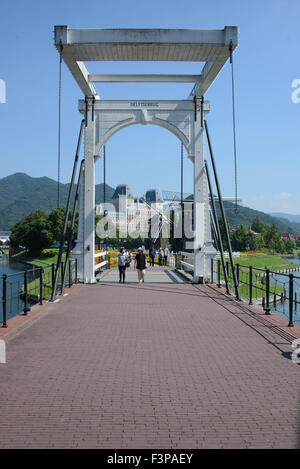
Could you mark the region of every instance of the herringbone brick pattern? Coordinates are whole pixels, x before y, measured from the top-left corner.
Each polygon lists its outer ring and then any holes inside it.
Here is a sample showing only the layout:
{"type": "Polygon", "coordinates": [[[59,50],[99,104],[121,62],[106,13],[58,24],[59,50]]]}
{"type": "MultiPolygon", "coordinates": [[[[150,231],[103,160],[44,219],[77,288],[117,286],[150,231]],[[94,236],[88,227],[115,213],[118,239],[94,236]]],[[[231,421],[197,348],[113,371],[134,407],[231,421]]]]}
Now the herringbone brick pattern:
{"type": "Polygon", "coordinates": [[[0,448],[7,448],[270,448],[299,448],[300,396],[300,367],[290,360],[290,343],[262,324],[233,302],[227,301],[218,293],[205,286],[195,286],[183,283],[153,283],[121,285],[107,282],[99,285],[83,285],[76,288],[60,302],[44,306],[47,314],[7,343],[7,364],[0,366],[0,448]]]}

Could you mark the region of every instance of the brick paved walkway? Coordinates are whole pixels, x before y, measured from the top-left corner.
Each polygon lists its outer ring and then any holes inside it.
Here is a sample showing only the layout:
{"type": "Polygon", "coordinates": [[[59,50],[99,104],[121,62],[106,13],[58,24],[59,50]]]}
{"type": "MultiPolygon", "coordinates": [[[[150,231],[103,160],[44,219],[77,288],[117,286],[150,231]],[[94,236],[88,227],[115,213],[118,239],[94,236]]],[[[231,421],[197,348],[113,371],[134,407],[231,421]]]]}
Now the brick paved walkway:
{"type": "Polygon", "coordinates": [[[76,286],[60,303],[44,305],[42,317],[7,342],[7,364],[0,364],[0,448],[90,448],[236,448],[243,447],[290,448],[300,447],[300,407],[299,403],[300,367],[290,360],[291,344],[265,324],[235,303],[225,298],[207,286],[195,286],[184,283],[153,283],[120,285],[107,280],[101,284],[76,286]]]}

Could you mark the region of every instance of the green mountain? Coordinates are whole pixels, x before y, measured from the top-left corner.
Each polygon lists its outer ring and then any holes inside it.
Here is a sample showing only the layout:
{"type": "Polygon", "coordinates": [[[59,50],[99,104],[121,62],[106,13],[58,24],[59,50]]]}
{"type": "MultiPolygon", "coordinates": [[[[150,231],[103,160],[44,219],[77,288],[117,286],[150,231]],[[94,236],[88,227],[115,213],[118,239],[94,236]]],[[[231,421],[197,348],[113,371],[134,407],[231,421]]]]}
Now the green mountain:
{"type": "MultiPolygon", "coordinates": [[[[10,230],[14,224],[23,217],[33,211],[39,209],[49,212],[57,206],[57,182],[47,177],[33,178],[24,173],[17,173],[0,179],[0,230],[10,230]]],[[[300,231],[300,223],[291,222],[282,218],[275,217],[262,212],[238,205],[236,211],[235,206],[232,202],[226,201],[224,203],[226,213],[230,226],[234,227],[239,225],[250,226],[255,218],[259,216],[263,223],[269,225],[275,223],[278,227],[279,231],[293,233],[300,231]]],[[[67,200],[69,184],[60,184],[60,205],[65,205],[67,200]]],[[[103,201],[103,184],[98,184],[95,188],[95,197],[97,205],[103,201]]],[[[111,202],[114,190],[111,186],[106,185],[106,201],[111,202]]],[[[219,216],[220,214],[218,204],[216,204],[219,216]]]]}
{"type": "MultiPolygon", "coordinates": [[[[9,230],[19,220],[26,215],[35,210],[40,209],[48,213],[57,206],[57,182],[47,177],[33,178],[24,173],[15,173],[0,180],[0,198],[1,202],[0,209],[0,230],[9,230]]],[[[68,194],[70,184],[64,184],[60,183],[60,205],[66,205],[68,194]]],[[[95,198],[97,204],[103,202],[103,184],[98,184],[95,188],[95,198]]],[[[111,186],[106,185],[106,201],[110,203],[114,190],[111,186]]]]}
{"type": "MultiPolygon", "coordinates": [[[[234,203],[228,201],[224,201],[224,206],[227,218],[230,226],[235,227],[241,225],[248,227],[252,224],[253,220],[258,216],[264,224],[268,225],[277,224],[279,232],[288,232],[291,234],[293,234],[300,231],[300,223],[292,222],[286,219],[275,217],[260,211],[254,210],[237,204],[237,211],[234,203]]],[[[218,204],[216,204],[218,213],[219,217],[220,215],[218,204]]]]}
{"type": "Polygon", "coordinates": [[[282,219],[287,220],[294,223],[300,223],[300,215],[290,214],[279,212],[277,213],[270,213],[271,216],[274,216],[282,219]]]}

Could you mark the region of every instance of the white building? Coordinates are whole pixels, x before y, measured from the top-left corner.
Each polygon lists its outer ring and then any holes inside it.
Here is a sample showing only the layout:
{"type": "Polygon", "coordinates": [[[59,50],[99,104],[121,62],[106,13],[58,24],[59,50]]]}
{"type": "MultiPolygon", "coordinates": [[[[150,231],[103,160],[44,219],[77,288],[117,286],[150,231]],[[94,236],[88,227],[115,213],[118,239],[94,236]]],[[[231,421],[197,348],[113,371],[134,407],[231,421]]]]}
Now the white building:
{"type": "MultiPolygon", "coordinates": [[[[147,238],[149,234],[151,219],[155,218],[158,214],[163,212],[163,202],[157,190],[153,189],[147,191],[144,197],[134,197],[129,186],[126,184],[122,184],[117,186],[114,194],[112,198],[112,202],[114,210],[107,210],[106,213],[109,219],[116,227],[119,231],[120,237],[127,237],[127,236],[147,238]]],[[[96,206],[96,214],[104,214],[104,209],[101,204],[96,206]]]]}

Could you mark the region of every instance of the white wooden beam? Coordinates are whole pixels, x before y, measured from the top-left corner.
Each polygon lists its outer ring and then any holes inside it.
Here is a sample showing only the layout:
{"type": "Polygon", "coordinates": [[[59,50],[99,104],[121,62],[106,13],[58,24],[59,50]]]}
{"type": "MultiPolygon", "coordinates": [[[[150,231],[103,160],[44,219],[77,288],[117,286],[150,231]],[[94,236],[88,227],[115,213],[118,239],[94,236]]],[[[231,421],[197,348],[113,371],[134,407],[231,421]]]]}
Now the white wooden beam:
{"type": "Polygon", "coordinates": [[[84,62],[71,60],[69,59],[68,54],[63,52],[63,58],[65,62],[78,84],[82,91],[85,96],[94,97],[99,100],[100,98],[94,85],[89,82],[88,78],[89,74],[86,66],[84,62]]]}
{"type": "Polygon", "coordinates": [[[200,82],[195,84],[190,94],[190,98],[195,96],[198,98],[204,95],[215,79],[229,58],[230,57],[229,46],[231,43],[232,47],[232,52],[235,50],[238,44],[238,31],[237,27],[224,27],[224,42],[223,46],[227,48],[227,58],[224,59],[224,55],[218,59],[214,61],[207,61],[204,66],[201,72],[201,77],[200,82]]]}
{"type": "Polygon", "coordinates": [[[185,75],[173,74],[169,75],[157,74],[132,74],[128,75],[122,74],[91,74],[87,76],[90,83],[156,83],[172,83],[170,82],[179,83],[199,83],[201,79],[201,75],[185,75]]]}
{"type": "Polygon", "coordinates": [[[67,33],[67,39],[69,44],[81,45],[82,44],[123,44],[128,45],[135,44],[171,44],[222,45],[224,41],[224,30],[172,29],[129,29],[125,28],[121,29],[76,29],[68,28],[67,33]]]}
{"type": "MultiPolygon", "coordinates": [[[[168,111],[194,111],[195,107],[194,100],[190,99],[182,100],[135,100],[137,99],[129,100],[106,100],[100,99],[95,102],[94,107],[95,111],[111,110],[109,111],[120,110],[145,109],[149,111],[153,110],[155,111],[159,110],[168,111]]],[[[85,111],[85,100],[79,100],[79,111],[83,114],[85,111]]],[[[204,111],[209,113],[210,107],[210,102],[205,100],[204,105],[204,111]]]]}

